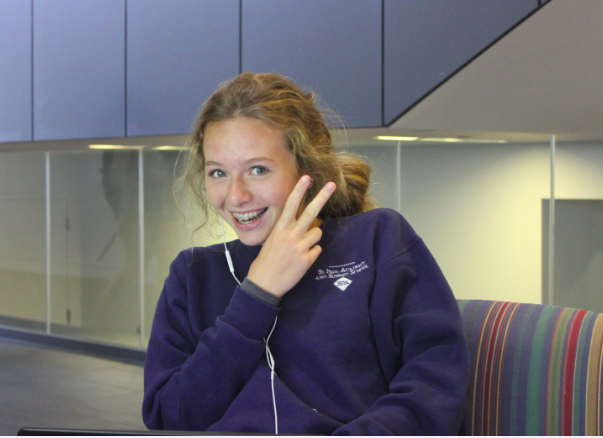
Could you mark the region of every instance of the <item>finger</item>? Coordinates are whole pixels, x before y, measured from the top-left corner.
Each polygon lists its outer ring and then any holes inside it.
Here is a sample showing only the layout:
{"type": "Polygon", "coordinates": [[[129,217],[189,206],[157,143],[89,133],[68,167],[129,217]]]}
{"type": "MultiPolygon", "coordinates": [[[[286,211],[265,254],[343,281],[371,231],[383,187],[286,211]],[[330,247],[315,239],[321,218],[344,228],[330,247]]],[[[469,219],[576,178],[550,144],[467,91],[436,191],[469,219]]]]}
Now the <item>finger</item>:
{"type": "Polygon", "coordinates": [[[314,245],[308,252],[308,258],[310,262],[310,266],[314,263],[319,256],[321,254],[322,250],[321,246],[317,245],[314,245]]]}
{"type": "Polygon", "coordinates": [[[324,206],[336,189],[335,183],[329,181],[321,190],[311,202],[306,207],[298,219],[299,226],[306,230],[308,229],[311,224],[318,215],[324,206]]]}
{"type": "Polygon", "coordinates": [[[287,200],[280,218],[279,217],[279,222],[284,223],[290,223],[295,221],[298,210],[302,200],[307,190],[311,183],[311,178],[305,174],[297,183],[287,200]]]}
{"type": "Polygon", "coordinates": [[[321,240],[322,235],[322,231],[319,227],[315,227],[306,232],[306,233],[303,238],[303,243],[306,248],[310,248],[316,244],[321,240]]]}

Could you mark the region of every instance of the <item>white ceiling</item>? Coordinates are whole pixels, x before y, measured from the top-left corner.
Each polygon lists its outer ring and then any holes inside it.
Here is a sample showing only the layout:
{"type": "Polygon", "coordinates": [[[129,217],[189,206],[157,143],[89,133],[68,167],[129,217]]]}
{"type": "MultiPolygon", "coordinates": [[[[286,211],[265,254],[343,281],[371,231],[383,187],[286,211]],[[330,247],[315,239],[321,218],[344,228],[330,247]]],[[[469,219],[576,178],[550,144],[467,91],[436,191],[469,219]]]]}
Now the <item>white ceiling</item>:
{"type": "Polygon", "coordinates": [[[391,131],[397,133],[428,130],[479,136],[480,132],[527,133],[526,138],[544,139],[550,134],[559,134],[567,140],[590,140],[603,138],[603,0],[552,0],[537,12],[390,126],[391,131]]]}

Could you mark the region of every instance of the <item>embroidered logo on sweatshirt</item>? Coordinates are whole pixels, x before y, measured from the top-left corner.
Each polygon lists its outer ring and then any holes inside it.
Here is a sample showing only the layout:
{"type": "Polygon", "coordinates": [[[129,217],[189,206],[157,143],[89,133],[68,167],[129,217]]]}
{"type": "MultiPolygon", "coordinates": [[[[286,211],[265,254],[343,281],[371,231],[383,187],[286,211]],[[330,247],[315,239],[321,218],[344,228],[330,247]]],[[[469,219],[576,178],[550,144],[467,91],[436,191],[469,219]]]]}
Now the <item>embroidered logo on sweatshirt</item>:
{"type": "Polygon", "coordinates": [[[355,275],[363,271],[369,267],[365,261],[360,262],[352,262],[340,265],[329,266],[325,269],[318,269],[315,280],[336,279],[334,280],[345,279],[348,283],[342,289],[336,280],[334,284],[342,290],[345,290],[351,281],[347,277],[355,275]]]}
{"type": "Polygon", "coordinates": [[[333,284],[337,287],[343,291],[352,283],[352,281],[344,277],[343,277],[339,279],[334,283],[333,284]]]}

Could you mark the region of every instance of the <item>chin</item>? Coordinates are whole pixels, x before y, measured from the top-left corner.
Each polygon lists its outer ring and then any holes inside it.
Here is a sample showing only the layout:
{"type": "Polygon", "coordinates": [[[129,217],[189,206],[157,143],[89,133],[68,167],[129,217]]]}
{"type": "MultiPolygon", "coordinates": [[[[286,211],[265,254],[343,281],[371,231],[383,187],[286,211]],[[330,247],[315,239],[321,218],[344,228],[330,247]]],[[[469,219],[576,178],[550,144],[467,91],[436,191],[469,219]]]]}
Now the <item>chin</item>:
{"type": "Polygon", "coordinates": [[[249,246],[255,246],[262,245],[265,241],[267,239],[262,236],[238,236],[240,240],[244,245],[249,246]]]}
{"type": "Polygon", "coordinates": [[[262,245],[267,239],[270,233],[265,233],[260,230],[255,230],[248,232],[244,232],[235,229],[238,238],[244,245],[249,246],[255,246],[262,245]]]}

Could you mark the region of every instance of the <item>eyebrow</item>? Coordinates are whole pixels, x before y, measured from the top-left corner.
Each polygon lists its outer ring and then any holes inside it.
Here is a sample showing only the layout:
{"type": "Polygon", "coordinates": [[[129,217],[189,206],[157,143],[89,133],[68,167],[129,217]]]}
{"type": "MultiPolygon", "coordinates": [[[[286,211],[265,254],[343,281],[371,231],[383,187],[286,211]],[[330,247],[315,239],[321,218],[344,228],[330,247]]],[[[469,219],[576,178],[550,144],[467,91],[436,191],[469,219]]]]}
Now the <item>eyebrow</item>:
{"type": "MultiPolygon", "coordinates": [[[[259,162],[265,162],[267,161],[273,163],[275,162],[275,160],[265,157],[255,157],[257,158],[252,158],[246,161],[246,164],[250,165],[259,162]]],[[[218,162],[214,161],[206,161],[205,164],[206,168],[208,166],[222,166],[222,164],[218,162]]]]}

